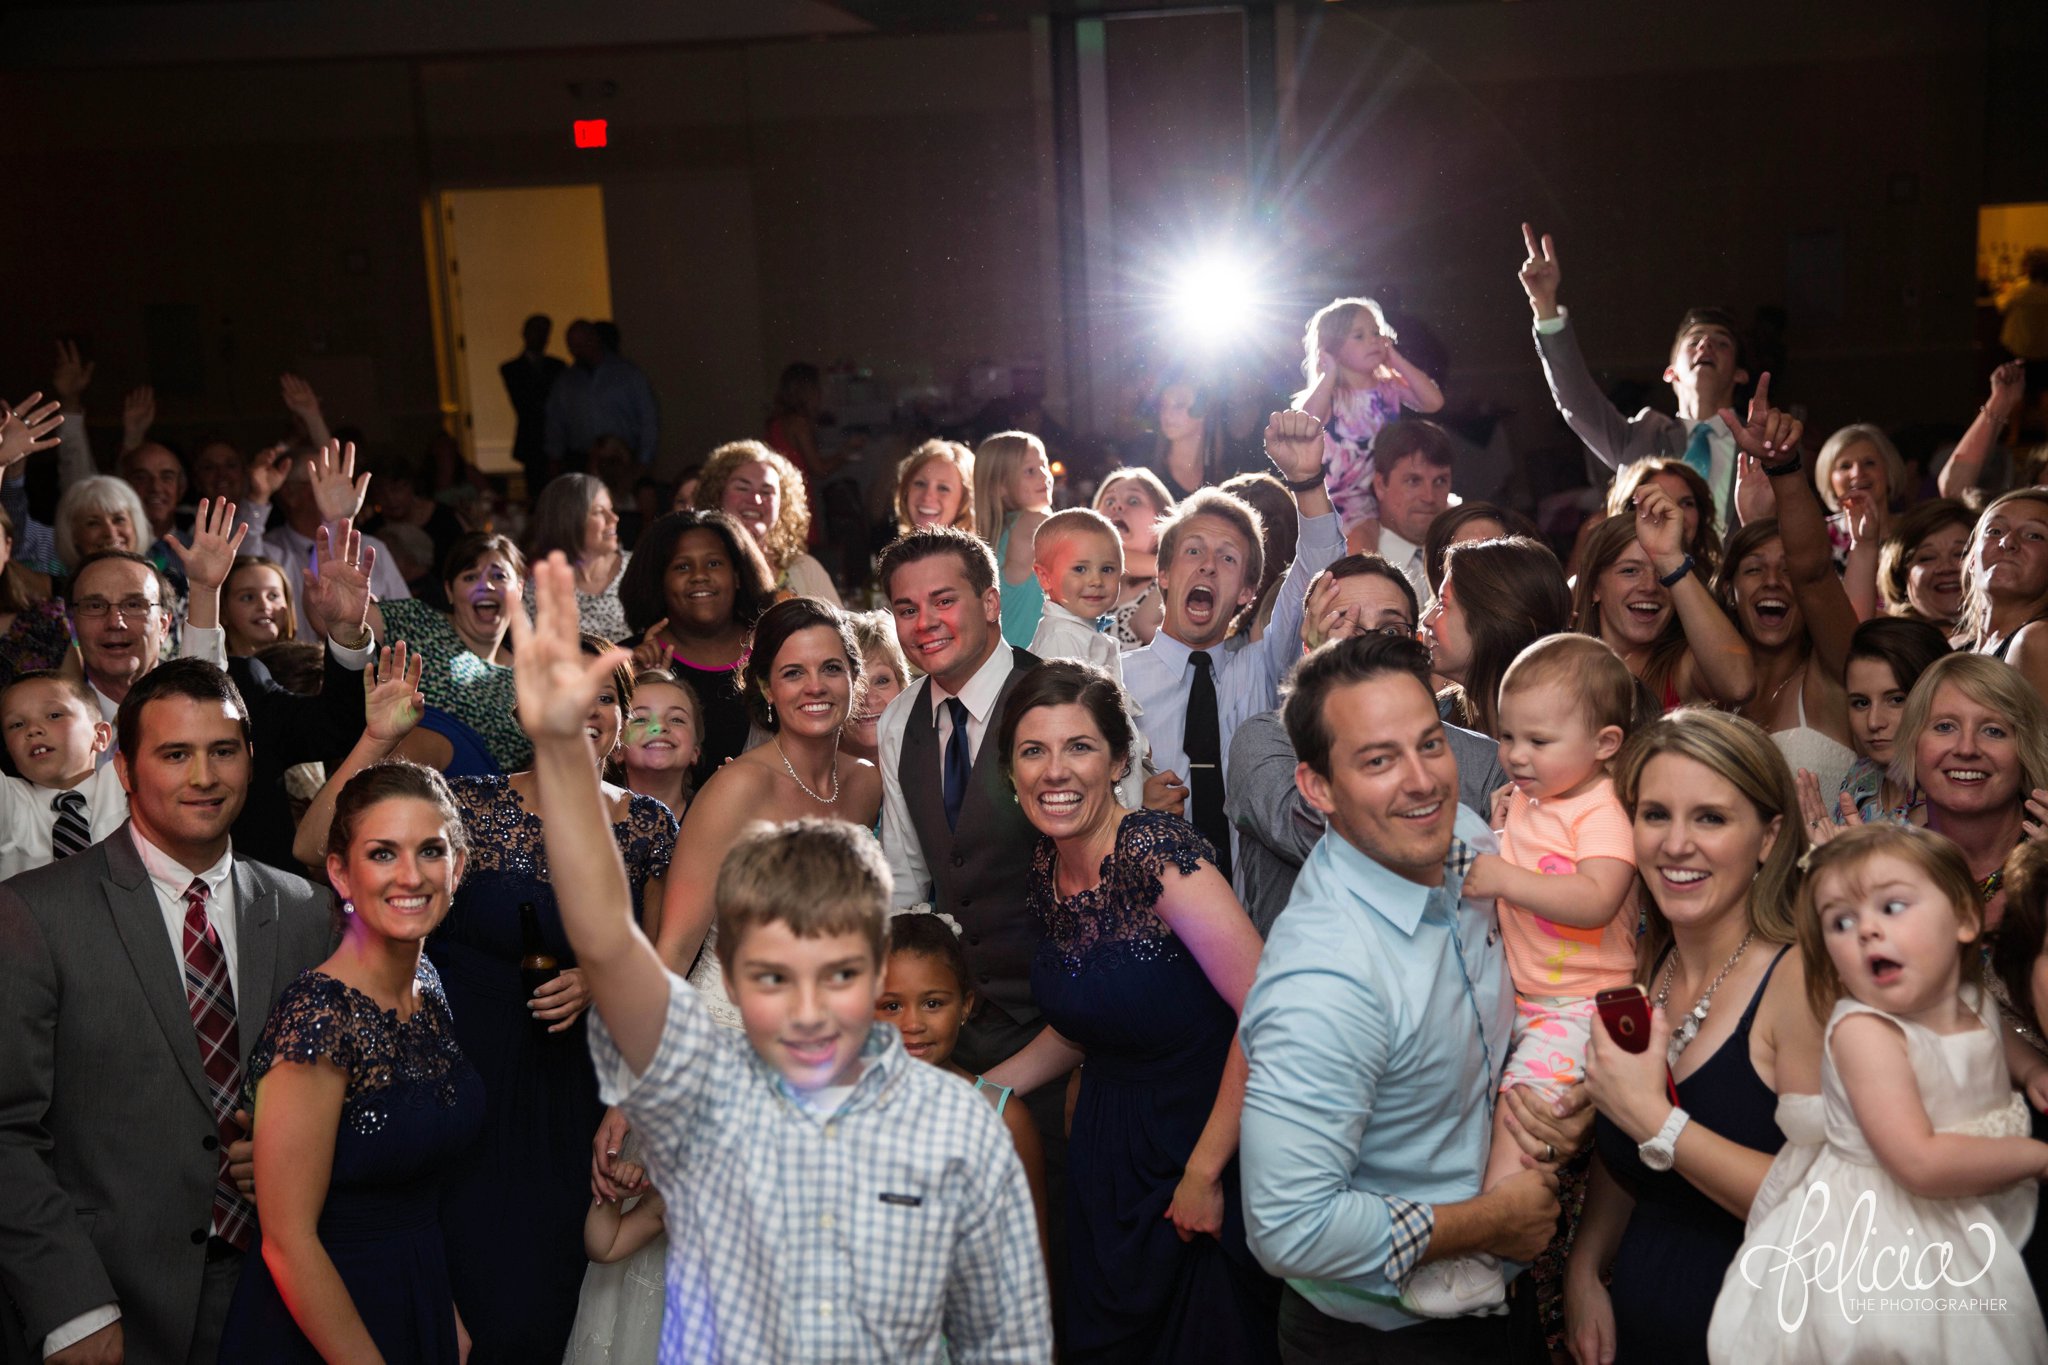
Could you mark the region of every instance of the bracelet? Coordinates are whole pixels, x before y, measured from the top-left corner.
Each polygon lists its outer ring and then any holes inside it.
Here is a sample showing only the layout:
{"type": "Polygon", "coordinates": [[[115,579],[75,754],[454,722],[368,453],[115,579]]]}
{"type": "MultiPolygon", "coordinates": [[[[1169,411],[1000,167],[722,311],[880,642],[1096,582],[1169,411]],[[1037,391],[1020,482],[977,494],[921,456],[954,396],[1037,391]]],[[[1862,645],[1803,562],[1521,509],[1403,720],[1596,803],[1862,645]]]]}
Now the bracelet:
{"type": "Polygon", "coordinates": [[[1326,483],[1326,471],[1319,469],[1313,476],[1300,480],[1288,479],[1282,475],[1280,482],[1291,492],[1300,493],[1310,491],[1326,483]]]}
{"type": "Polygon", "coordinates": [[[1768,477],[1781,477],[1799,473],[1803,470],[1803,457],[1796,451],[1789,460],[1778,464],[1761,466],[1762,472],[1768,477]]]}
{"type": "Polygon", "coordinates": [[[1696,560],[1691,553],[1687,553],[1679,566],[1668,575],[1660,575],[1657,582],[1669,589],[1694,572],[1696,560]]]}

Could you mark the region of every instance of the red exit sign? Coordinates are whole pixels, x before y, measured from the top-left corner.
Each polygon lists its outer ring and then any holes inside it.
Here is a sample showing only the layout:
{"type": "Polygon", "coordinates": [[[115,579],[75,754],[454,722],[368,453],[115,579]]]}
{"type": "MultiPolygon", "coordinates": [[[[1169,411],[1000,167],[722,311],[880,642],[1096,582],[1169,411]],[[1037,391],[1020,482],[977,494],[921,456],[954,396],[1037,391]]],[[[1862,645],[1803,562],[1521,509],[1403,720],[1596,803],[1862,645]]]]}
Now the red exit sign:
{"type": "Polygon", "coordinates": [[[572,126],[574,145],[579,149],[603,148],[608,144],[608,121],[603,119],[574,120],[572,126]]]}

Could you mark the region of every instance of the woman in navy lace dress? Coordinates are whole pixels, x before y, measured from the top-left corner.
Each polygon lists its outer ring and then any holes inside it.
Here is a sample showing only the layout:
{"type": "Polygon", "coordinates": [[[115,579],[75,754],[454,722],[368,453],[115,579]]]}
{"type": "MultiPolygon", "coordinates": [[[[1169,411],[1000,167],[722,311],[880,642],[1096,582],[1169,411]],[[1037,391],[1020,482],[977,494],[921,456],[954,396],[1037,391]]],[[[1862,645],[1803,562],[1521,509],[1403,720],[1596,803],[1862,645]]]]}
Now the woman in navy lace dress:
{"type": "Polygon", "coordinates": [[[1235,1037],[1238,1013],[1256,970],[1261,942],[1200,834],[1174,816],[1119,807],[1112,786],[1130,760],[1132,737],[1120,691],[1106,673],[1074,662],[1044,663],[1016,684],[1001,721],[1000,752],[1027,817],[1042,834],[1027,893],[1046,934],[1032,966],[1033,995],[1050,1026],[987,1078],[1026,1093],[1086,1062],[1071,1128],[1066,1186],[1068,1260],[1063,1285],[1067,1362],[1254,1362],[1275,1360],[1279,1284],[1262,1273],[1245,1245],[1235,1159],[1246,1067],[1235,1037]]]}
{"type": "Polygon", "coordinates": [[[389,1364],[457,1365],[461,1327],[453,1302],[438,1210],[441,1176],[479,1129],[484,1105],[482,1084],[455,1041],[446,998],[421,945],[448,910],[462,874],[466,837],[444,780],[430,769],[394,761],[357,774],[340,793],[329,838],[328,874],[350,913],[335,955],[285,988],[246,1067],[245,1089],[253,1112],[256,1178],[261,1191],[262,1255],[246,1259],[219,1353],[223,1361],[308,1362],[380,1358],[389,1364]]]}
{"type": "MultiPolygon", "coordinates": [[[[462,889],[432,945],[454,1015],[457,1040],[482,1074],[487,1099],[483,1135],[451,1174],[442,1208],[456,1299],[474,1336],[479,1363],[560,1365],[572,1330],[586,1261],[581,1231],[590,1200],[591,1144],[603,1114],[582,1016],[589,999],[560,921],[542,841],[542,815],[534,774],[529,770],[502,776],[460,779],[450,784],[473,845],[462,889]],[[565,970],[532,993],[521,982],[522,906],[531,904],[544,947],[565,970]]],[[[606,783],[614,831],[638,904],[660,906],[661,883],[674,849],[678,821],[660,802],[606,783]]],[[[618,744],[631,680],[614,669],[614,685],[603,690],[587,722],[599,766],[618,744]]]]}

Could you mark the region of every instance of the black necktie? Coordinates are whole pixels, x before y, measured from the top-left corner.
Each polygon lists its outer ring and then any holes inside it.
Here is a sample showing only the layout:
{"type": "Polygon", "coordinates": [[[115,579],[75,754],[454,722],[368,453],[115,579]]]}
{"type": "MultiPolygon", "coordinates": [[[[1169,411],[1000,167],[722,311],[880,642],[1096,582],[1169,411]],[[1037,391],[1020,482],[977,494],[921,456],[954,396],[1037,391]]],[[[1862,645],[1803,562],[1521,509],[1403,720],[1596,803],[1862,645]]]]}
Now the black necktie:
{"type": "Polygon", "coordinates": [[[1197,650],[1190,655],[1194,670],[1185,719],[1183,745],[1190,771],[1188,776],[1193,824],[1214,846],[1218,871],[1228,880],[1232,870],[1229,825],[1225,815],[1218,703],[1209,653],[1197,650]]]}
{"type": "Polygon", "coordinates": [[[951,733],[944,752],[942,797],[949,829],[957,829],[957,822],[971,775],[970,737],[968,731],[970,715],[963,702],[957,698],[947,698],[944,703],[952,719],[951,733]]]}
{"type": "Polygon", "coordinates": [[[52,845],[53,861],[68,857],[85,849],[92,843],[89,824],[86,817],[87,803],[83,794],[75,790],[57,792],[51,804],[55,818],[52,828],[52,845]]]}

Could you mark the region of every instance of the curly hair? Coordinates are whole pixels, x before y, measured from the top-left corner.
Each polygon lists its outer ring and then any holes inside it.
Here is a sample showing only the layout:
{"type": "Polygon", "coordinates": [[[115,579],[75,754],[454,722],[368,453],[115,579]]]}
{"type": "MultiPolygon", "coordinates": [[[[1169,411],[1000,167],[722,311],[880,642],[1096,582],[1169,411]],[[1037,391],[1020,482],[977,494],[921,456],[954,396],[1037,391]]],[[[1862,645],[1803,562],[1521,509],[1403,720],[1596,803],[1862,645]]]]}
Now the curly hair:
{"type": "Polygon", "coordinates": [[[697,509],[720,512],[728,482],[739,468],[749,463],[762,463],[777,474],[780,490],[777,519],[759,545],[776,580],[780,581],[792,563],[806,552],[811,516],[805,486],[800,472],[789,459],[757,440],[729,442],[714,449],[705,461],[694,498],[697,509]]]}

